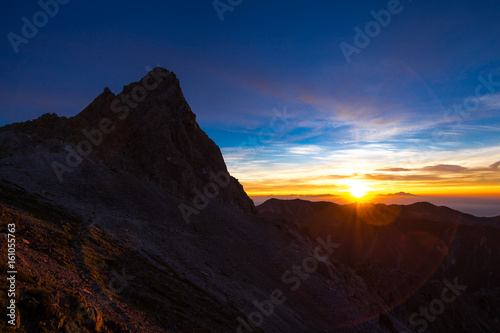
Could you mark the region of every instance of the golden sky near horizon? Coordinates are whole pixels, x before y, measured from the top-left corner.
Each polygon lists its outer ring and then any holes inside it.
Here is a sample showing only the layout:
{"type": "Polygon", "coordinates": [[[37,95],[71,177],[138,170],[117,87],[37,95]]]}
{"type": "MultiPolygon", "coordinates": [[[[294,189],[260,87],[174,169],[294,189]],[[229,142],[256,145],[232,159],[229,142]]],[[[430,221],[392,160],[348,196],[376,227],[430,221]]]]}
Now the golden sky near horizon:
{"type": "Polygon", "coordinates": [[[370,144],[362,148],[343,150],[332,150],[319,146],[273,146],[249,153],[241,150],[229,148],[223,149],[230,173],[240,181],[249,195],[288,195],[292,194],[309,195],[331,194],[338,195],[351,195],[353,191],[364,192],[368,194],[383,194],[405,192],[420,195],[500,195],[500,150],[497,146],[480,149],[430,150],[424,152],[416,150],[403,150],[397,151],[381,144],[370,144]]]}

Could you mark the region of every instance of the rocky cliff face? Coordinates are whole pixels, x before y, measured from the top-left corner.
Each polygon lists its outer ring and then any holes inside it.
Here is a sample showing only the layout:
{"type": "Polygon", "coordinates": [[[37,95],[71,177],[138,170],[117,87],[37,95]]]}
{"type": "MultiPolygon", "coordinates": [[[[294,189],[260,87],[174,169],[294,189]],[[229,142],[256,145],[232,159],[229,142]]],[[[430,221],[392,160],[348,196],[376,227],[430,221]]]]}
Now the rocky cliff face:
{"type": "Polygon", "coordinates": [[[50,152],[63,152],[50,163],[54,175],[61,183],[83,163],[103,164],[112,169],[120,169],[140,178],[152,181],[171,193],[183,198],[200,201],[200,196],[206,198],[214,197],[218,200],[237,206],[249,213],[255,213],[254,203],[248,197],[237,180],[229,175],[219,148],[197,124],[195,115],[184,98],[177,78],[174,73],[161,68],[155,68],[142,79],[124,87],[120,94],[115,95],[107,88],[91,104],[75,117],[68,118],[47,114],[36,120],[4,127],[1,131],[3,142],[3,156],[7,156],[26,153],[34,143],[44,146],[50,152]],[[222,179],[216,189],[207,186],[218,178],[222,179]]]}

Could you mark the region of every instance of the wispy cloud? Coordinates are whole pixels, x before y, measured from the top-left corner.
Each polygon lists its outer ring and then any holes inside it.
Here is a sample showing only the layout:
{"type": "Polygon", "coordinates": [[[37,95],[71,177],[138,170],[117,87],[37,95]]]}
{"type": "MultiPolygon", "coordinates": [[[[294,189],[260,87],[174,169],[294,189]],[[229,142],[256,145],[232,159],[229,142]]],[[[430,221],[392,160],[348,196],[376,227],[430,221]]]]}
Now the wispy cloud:
{"type": "Polygon", "coordinates": [[[484,105],[484,109],[487,110],[500,110],[500,93],[495,93],[497,94],[493,94],[482,96],[480,99],[481,103],[484,105]]]}
{"type": "Polygon", "coordinates": [[[281,143],[271,145],[265,149],[252,152],[242,152],[235,148],[223,148],[222,150],[231,173],[237,177],[251,194],[279,193],[283,194],[298,193],[308,194],[339,193],[347,190],[345,179],[358,179],[366,181],[368,185],[378,193],[405,191],[422,193],[428,190],[434,192],[441,190],[445,191],[458,186],[473,188],[483,187],[486,192],[495,191],[500,185],[500,146],[494,146],[477,149],[457,149],[451,150],[433,149],[423,152],[416,147],[409,146],[402,149],[397,143],[351,144],[336,144],[329,146],[315,145],[285,144],[281,143]],[[425,153],[425,159],[415,163],[415,158],[425,153]]]}
{"type": "Polygon", "coordinates": [[[469,171],[469,169],[458,165],[438,164],[440,165],[429,166],[425,167],[419,170],[425,171],[429,171],[443,173],[463,173],[469,171]]]}

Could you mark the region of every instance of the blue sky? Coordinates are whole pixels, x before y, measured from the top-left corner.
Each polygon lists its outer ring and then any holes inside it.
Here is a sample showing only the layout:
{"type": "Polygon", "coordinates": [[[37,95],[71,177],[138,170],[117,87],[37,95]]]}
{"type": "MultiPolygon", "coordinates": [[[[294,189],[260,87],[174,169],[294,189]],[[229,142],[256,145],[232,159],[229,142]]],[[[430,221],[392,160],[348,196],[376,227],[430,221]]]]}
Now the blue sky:
{"type": "Polygon", "coordinates": [[[476,88],[486,80],[500,84],[500,3],[496,1],[437,1],[424,0],[335,2],[329,1],[242,1],[224,14],[222,22],[212,1],[73,2],[59,6],[59,11],[25,44],[19,44],[17,54],[7,36],[11,32],[22,36],[23,16],[30,21],[41,8],[37,1],[13,3],[0,14],[2,34],[0,97],[0,124],[29,120],[48,112],[71,117],[79,112],[107,87],[117,94],[124,85],[145,76],[147,67],[159,65],[175,72],[180,80],[183,91],[201,126],[221,148],[230,170],[251,193],[328,193],[347,190],[350,186],[341,179],[360,179],[373,192],[406,191],[425,193],[451,192],[455,187],[470,193],[498,193],[500,177],[494,164],[500,160],[500,86],[480,88],[481,96],[476,98],[476,88]],[[374,18],[371,13],[386,10],[392,5],[398,8],[387,25],[371,37],[368,45],[351,56],[349,64],[340,47],[341,43],[354,44],[356,26],[363,31],[374,18]],[[453,105],[472,102],[472,110],[453,112],[453,105]],[[276,124],[276,114],[287,115],[284,123],[276,124]]]}

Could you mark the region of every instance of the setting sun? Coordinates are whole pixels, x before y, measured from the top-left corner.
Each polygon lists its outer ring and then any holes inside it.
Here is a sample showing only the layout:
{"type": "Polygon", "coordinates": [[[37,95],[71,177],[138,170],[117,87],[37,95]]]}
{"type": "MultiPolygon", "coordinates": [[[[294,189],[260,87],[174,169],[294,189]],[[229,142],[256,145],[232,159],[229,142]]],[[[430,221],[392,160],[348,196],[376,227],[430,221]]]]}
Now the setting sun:
{"type": "Polygon", "coordinates": [[[350,191],[349,191],[351,195],[352,196],[358,199],[362,198],[363,197],[367,194],[368,190],[367,186],[362,182],[360,181],[353,181],[349,183],[350,187],[350,191]]]}

